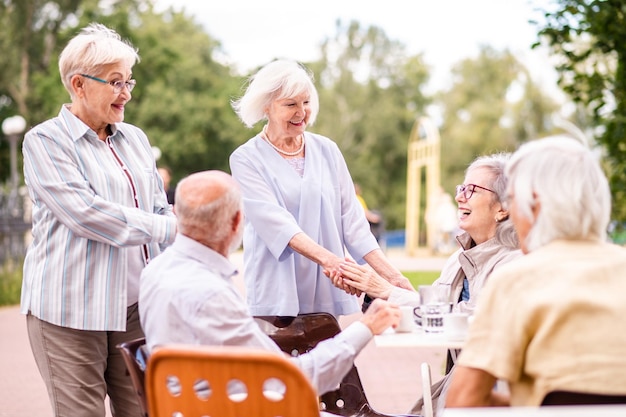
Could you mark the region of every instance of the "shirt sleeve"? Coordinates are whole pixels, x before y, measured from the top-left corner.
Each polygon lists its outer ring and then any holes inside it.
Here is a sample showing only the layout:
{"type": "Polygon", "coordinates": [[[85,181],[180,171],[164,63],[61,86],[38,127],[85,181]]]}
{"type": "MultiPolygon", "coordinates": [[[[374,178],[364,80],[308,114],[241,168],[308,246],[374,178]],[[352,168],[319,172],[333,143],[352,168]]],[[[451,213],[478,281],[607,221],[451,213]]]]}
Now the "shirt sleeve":
{"type": "Polygon", "coordinates": [[[294,216],[284,207],[284,203],[278,200],[277,193],[270,185],[267,177],[269,173],[260,171],[258,162],[248,158],[246,149],[240,148],[230,156],[230,167],[233,176],[240,186],[242,191],[244,208],[246,218],[254,227],[255,231],[267,246],[275,258],[279,259],[287,247],[289,242],[295,234],[303,232],[294,216]]]}
{"type": "MultiPolygon", "coordinates": [[[[278,352],[282,352],[274,341],[264,333],[248,312],[245,304],[241,303],[237,294],[225,292],[218,296],[205,301],[201,311],[197,312],[193,321],[193,326],[199,336],[198,342],[202,344],[217,345],[248,346],[278,352]]],[[[337,388],[344,377],[353,365],[356,354],[362,350],[372,337],[370,330],[360,322],[356,322],[332,338],[321,342],[311,351],[291,359],[305,374],[317,391],[321,394],[337,388]]]]}
{"type": "Polygon", "coordinates": [[[362,323],[357,321],[332,338],[321,342],[313,349],[307,353],[292,359],[309,379],[320,394],[337,389],[341,381],[352,367],[356,356],[365,346],[373,336],[370,330],[362,323]]]}
{"type": "Polygon", "coordinates": [[[524,307],[517,302],[515,294],[519,291],[523,292],[524,288],[517,288],[515,281],[495,273],[483,289],[480,302],[478,303],[470,329],[468,340],[464,346],[458,361],[459,365],[484,370],[499,379],[514,381],[519,379],[523,365],[524,357],[523,352],[528,342],[526,325],[523,321],[523,314],[519,314],[524,307]],[[505,333],[501,329],[508,329],[505,333]]]}
{"type": "Polygon", "coordinates": [[[176,219],[172,216],[164,216],[133,207],[129,207],[107,200],[96,194],[90,185],[89,179],[82,175],[70,142],[65,142],[55,135],[49,134],[41,130],[35,129],[27,133],[23,146],[25,178],[35,204],[45,205],[59,221],[77,235],[89,239],[107,243],[115,247],[132,246],[153,242],[166,242],[172,239],[176,228],[176,219]]]}
{"type": "Polygon", "coordinates": [[[389,302],[402,306],[403,305],[418,307],[420,304],[420,298],[417,292],[394,286],[392,289],[388,299],[389,302]]]}

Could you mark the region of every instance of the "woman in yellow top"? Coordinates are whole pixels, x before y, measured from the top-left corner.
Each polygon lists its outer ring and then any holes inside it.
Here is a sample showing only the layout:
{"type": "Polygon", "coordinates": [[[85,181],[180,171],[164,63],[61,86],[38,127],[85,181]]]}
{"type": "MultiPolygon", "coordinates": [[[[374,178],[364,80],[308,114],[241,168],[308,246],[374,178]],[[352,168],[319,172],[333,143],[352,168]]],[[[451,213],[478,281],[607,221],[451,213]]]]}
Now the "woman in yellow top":
{"type": "Polygon", "coordinates": [[[509,211],[525,255],[503,266],[491,276],[478,303],[469,335],[454,372],[446,406],[455,407],[510,405],[519,406],[539,406],[548,393],[554,390],[615,395],[626,393],[626,333],[624,329],[626,281],[626,249],[608,242],[606,231],[610,220],[611,202],[609,186],[596,155],[584,145],[570,138],[552,138],[527,142],[515,153],[507,166],[509,211]],[[497,379],[507,381],[511,396],[492,391],[497,379]]]}

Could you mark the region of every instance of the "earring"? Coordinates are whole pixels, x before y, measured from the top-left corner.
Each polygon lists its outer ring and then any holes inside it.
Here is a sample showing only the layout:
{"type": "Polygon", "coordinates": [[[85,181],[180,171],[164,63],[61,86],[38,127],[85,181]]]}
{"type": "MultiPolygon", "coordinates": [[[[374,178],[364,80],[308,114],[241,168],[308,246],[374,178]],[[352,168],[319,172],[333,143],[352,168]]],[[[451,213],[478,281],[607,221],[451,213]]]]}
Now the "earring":
{"type": "Polygon", "coordinates": [[[503,219],[498,218],[498,216],[495,216],[494,219],[496,223],[498,223],[503,219]]]}

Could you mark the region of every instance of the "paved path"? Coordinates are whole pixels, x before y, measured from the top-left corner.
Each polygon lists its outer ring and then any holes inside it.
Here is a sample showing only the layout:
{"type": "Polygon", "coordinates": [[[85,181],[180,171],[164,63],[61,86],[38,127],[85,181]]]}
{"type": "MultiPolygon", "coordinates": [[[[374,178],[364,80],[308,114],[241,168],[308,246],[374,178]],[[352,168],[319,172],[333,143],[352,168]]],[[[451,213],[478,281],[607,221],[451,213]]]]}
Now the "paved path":
{"type": "MultiPolygon", "coordinates": [[[[421,393],[419,371],[420,362],[430,362],[433,373],[433,380],[439,380],[446,352],[439,349],[377,348],[372,341],[360,354],[356,362],[368,399],[374,408],[383,413],[398,413],[407,412],[421,393]]],[[[27,336],[24,316],[20,315],[18,306],[0,308],[0,417],[53,417],[46,390],[39,374],[31,352],[27,336]]],[[[441,258],[416,259],[403,256],[401,252],[390,252],[389,257],[400,270],[440,270],[443,262],[441,258]]],[[[359,314],[341,318],[342,327],[359,318],[359,314]]],[[[237,264],[241,262],[240,254],[235,254],[231,260],[237,264]]]]}

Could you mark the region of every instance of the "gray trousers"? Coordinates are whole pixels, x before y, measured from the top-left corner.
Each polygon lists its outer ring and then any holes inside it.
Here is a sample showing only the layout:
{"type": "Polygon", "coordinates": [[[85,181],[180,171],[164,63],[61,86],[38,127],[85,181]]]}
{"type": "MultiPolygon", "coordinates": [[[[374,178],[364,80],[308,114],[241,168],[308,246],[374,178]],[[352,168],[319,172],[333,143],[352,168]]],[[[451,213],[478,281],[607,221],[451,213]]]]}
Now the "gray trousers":
{"type": "Polygon", "coordinates": [[[57,326],[41,320],[29,314],[26,321],[32,352],[47,389],[53,412],[55,417],[104,417],[106,412],[104,401],[107,393],[110,399],[110,406],[113,417],[141,417],[141,412],[136,394],[121,355],[116,347],[117,344],[144,336],[140,324],[137,303],[127,308],[127,332],[97,331],[86,331],[57,326]]]}

